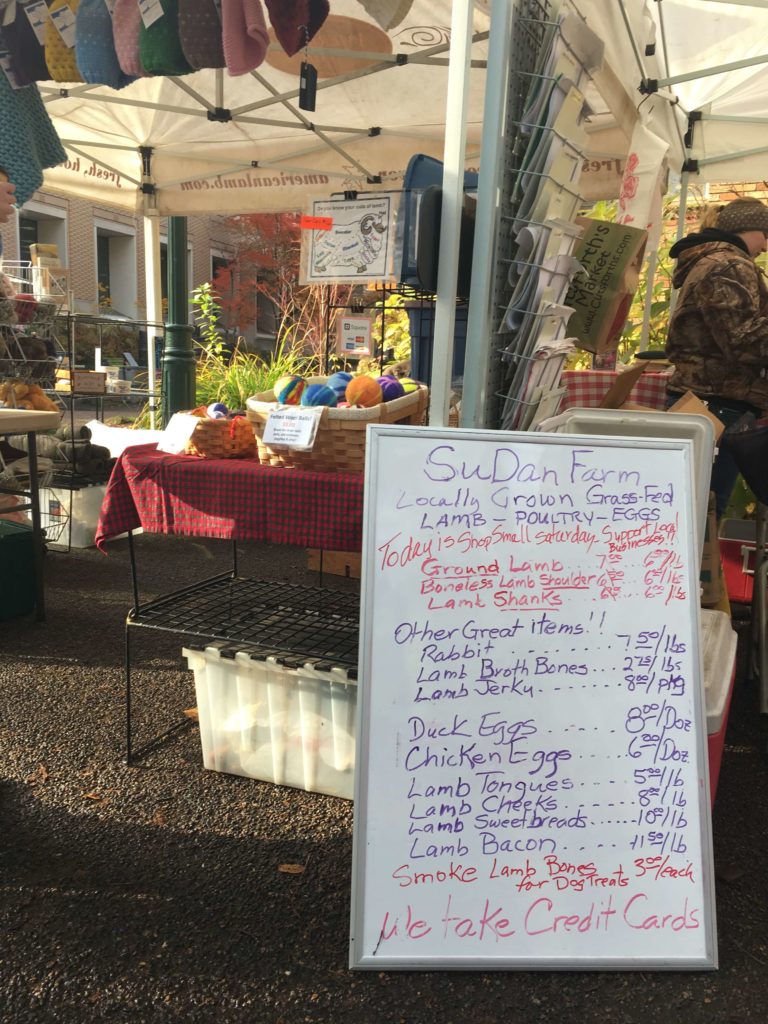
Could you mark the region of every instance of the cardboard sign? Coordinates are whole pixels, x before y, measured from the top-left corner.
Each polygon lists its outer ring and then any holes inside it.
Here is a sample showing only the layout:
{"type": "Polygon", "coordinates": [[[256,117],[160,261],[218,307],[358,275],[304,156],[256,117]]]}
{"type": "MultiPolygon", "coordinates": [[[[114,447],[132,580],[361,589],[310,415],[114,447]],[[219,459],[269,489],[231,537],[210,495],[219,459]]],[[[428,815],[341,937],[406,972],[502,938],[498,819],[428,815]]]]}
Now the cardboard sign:
{"type": "Polygon", "coordinates": [[[312,449],[324,407],[311,407],[299,408],[285,406],[274,410],[268,415],[262,440],[265,445],[276,448],[280,447],[308,451],[312,449]]]}
{"type": "Polygon", "coordinates": [[[617,346],[636,290],[647,237],[646,231],[622,225],[580,217],[577,222],[585,226],[584,234],[576,245],[574,256],[584,269],[583,273],[576,273],[565,299],[565,305],[573,307],[575,311],[568,321],[568,334],[579,348],[598,354],[615,350],[617,346]]]}
{"type": "Polygon", "coordinates": [[[347,317],[339,317],[337,324],[337,351],[342,355],[369,356],[371,352],[372,318],[368,316],[347,317]]]}

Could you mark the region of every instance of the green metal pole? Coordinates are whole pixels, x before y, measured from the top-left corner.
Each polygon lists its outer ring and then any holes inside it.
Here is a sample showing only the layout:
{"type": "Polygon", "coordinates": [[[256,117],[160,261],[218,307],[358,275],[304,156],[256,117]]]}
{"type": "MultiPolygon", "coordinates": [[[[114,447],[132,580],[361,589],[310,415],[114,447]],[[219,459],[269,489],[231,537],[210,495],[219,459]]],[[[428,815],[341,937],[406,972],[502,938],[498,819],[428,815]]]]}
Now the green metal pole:
{"type": "Polygon", "coordinates": [[[188,321],[188,304],[189,292],[187,274],[187,221],[185,217],[169,217],[168,222],[168,318],[162,364],[162,422],[164,427],[176,411],[193,409],[195,402],[195,380],[196,370],[191,328],[188,321]]]}

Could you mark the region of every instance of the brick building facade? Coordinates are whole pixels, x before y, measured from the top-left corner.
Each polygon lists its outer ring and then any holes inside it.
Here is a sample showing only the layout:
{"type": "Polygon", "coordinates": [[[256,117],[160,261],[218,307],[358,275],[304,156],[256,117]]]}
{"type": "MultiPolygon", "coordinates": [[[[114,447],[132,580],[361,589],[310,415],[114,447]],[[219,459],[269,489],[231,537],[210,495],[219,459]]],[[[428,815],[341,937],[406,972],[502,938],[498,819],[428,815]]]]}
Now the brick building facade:
{"type": "MultiPolygon", "coordinates": [[[[3,260],[12,262],[28,260],[30,242],[56,244],[61,265],[68,270],[69,305],[72,312],[93,315],[108,309],[138,321],[147,320],[143,219],[116,207],[94,204],[79,198],[41,190],[27,203],[14,220],[0,227],[3,241],[3,260]]],[[[190,290],[213,278],[217,267],[227,263],[236,254],[224,216],[189,216],[188,222],[188,283],[190,290]]],[[[160,227],[162,267],[165,271],[166,221],[162,218],[160,227]]],[[[239,325],[241,333],[249,334],[249,325],[239,325]]],[[[163,294],[167,286],[163,279],[163,294]]]]}

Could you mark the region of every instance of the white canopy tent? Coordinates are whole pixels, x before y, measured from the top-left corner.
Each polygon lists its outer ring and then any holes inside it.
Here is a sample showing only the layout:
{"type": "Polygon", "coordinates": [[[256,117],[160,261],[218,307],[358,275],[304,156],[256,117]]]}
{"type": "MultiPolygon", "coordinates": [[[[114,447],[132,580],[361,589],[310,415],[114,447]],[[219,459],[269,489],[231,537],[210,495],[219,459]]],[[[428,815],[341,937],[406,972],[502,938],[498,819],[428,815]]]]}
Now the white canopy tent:
{"type": "MultiPolygon", "coordinates": [[[[301,53],[289,59],[274,41],[262,67],[237,79],[219,71],[201,71],[185,77],[143,79],[118,92],[100,86],[41,84],[41,93],[71,160],[46,174],[46,186],[143,212],[150,251],[158,251],[157,216],[196,213],[244,213],[302,208],[308,197],[352,190],[399,189],[409,157],[418,152],[444,159],[446,179],[436,330],[434,391],[447,397],[458,239],[457,222],[463,169],[480,167],[485,200],[478,212],[472,300],[488,286],[488,237],[493,235],[499,158],[499,117],[504,108],[512,39],[524,0],[414,0],[403,21],[385,33],[357,0],[332,0],[329,20],[310,45],[308,56],[319,72],[316,112],[301,111],[297,104],[301,53]]],[[[761,180],[768,143],[768,119],[763,112],[768,54],[768,0],[540,0],[546,18],[567,7],[585,19],[605,44],[605,61],[592,73],[588,91],[590,144],[580,188],[586,199],[617,195],[621,166],[638,119],[668,144],[668,166],[698,181],[761,180]]],[[[148,259],[148,289],[152,319],[159,309],[158,264],[148,259]]],[[[488,338],[471,305],[467,357],[488,338]]]]}

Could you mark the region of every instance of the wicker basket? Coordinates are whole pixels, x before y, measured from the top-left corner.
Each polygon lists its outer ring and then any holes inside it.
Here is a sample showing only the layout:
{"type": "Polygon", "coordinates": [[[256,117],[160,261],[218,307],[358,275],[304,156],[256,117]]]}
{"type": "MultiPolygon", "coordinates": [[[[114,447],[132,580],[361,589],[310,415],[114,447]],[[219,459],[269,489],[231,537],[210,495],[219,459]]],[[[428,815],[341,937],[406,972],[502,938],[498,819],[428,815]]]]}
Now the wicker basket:
{"type": "Polygon", "coordinates": [[[324,408],[312,451],[301,451],[285,448],[276,449],[264,444],[262,438],[268,416],[276,407],[273,391],[259,394],[247,400],[246,414],[252,425],[256,440],[261,464],[286,468],[334,472],[364,473],[366,428],[369,423],[422,425],[425,417],[428,401],[428,387],[421,385],[416,391],[371,408],[324,408]]]}
{"type": "Polygon", "coordinates": [[[255,457],[257,453],[255,439],[251,425],[245,417],[240,416],[233,419],[213,419],[201,416],[185,448],[186,453],[209,459],[255,457]]]}

